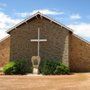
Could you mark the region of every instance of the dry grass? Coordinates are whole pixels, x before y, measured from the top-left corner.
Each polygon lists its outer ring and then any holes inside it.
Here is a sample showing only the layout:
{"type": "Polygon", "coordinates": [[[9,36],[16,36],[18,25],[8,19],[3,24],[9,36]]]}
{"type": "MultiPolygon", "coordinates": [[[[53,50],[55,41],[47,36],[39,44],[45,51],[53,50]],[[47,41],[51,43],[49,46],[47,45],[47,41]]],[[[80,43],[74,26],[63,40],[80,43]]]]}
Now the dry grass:
{"type": "Polygon", "coordinates": [[[5,75],[1,76],[0,77],[0,90],[90,90],[90,73],[76,73],[78,74],[68,75],[52,76],[3,76],[5,75]]]}

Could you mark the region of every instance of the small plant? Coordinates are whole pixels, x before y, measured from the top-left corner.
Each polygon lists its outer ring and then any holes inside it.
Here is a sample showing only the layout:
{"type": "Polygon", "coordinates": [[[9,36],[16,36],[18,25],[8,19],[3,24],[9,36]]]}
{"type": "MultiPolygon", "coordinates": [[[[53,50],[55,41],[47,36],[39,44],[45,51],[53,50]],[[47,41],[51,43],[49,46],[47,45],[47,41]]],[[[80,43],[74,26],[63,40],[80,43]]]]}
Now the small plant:
{"type": "Polygon", "coordinates": [[[3,71],[5,74],[11,75],[15,73],[15,64],[17,63],[13,62],[10,62],[4,66],[3,71]]]}
{"type": "Polygon", "coordinates": [[[32,72],[31,67],[29,66],[27,61],[25,60],[15,60],[17,61],[12,61],[5,65],[3,69],[3,71],[4,73],[9,75],[16,74],[23,74],[21,75],[32,72]]]}
{"type": "Polygon", "coordinates": [[[70,74],[70,71],[68,67],[61,63],[56,67],[56,69],[54,73],[57,75],[62,74],[70,74]]]}

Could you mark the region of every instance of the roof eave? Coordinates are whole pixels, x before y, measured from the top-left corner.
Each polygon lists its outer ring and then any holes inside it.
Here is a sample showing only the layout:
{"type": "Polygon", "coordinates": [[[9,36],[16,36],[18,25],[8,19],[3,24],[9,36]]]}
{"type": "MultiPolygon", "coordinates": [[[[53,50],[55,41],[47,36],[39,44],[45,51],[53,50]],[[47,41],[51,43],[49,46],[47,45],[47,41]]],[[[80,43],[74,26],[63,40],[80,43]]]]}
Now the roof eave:
{"type": "Polygon", "coordinates": [[[89,42],[85,39],[80,36],[78,36],[78,35],[73,33],[74,36],[87,43],[90,44],[90,42],[89,42]]]}
{"type": "Polygon", "coordinates": [[[7,36],[1,39],[0,42],[0,43],[10,37],[10,35],[7,35],[7,36]]]}

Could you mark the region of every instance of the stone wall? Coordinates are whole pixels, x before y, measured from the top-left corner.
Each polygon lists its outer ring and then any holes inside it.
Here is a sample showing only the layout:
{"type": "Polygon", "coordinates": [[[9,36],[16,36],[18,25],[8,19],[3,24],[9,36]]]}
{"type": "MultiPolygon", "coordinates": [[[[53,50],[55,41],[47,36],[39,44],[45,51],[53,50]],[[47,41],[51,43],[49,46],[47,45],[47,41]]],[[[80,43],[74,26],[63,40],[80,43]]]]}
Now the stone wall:
{"type": "Polygon", "coordinates": [[[31,42],[31,39],[37,39],[38,28],[40,28],[40,32],[42,40],[43,39],[47,39],[47,41],[45,42],[41,42],[40,45],[40,52],[41,60],[50,59],[58,60],[64,63],[68,66],[70,67],[71,71],[90,71],[90,44],[80,39],[76,36],[72,34],[69,30],[67,30],[63,27],[60,26],[45,18],[41,17],[41,18],[37,16],[38,17],[35,17],[30,20],[29,20],[25,23],[24,23],[8,33],[11,35],[10,37],[6,39],[1,42],[0,43],[0,67],[1,67],[6,64],[9,60],[16,60],[23,59],[28,60],[29,63],[31,63],[31,57],[33,56],[37,56],[37,42],[31,42]]]}
{"type": "Polygon", "coordinates": [[[0,67],[4,66],[5,64],[9,62],[10,49],[10,37],[9,37],[4,40],[0,42],[0,67]]]}
{"type": "Polygon", "coordinates": [[[85,42],[86,41],[84,41],[80,39],[76,36],[75,35],[71,35],[70,38],[70,52],[69,50],[70,54],[69,52],[70,60],[69,58],[70,62],[70,69],[73,71],[79,71],[77,72],[82,71],[90,71],[90,44],[85,42]]]}
{"type": "Polygon", "coordinates": [[[36,39],[37,37],[38,26],[40,28],[41,38],[43,39],[47,39],[47,41],[45,42],[41,42],[40,45],[40,55],[42,60],[47,59],[53,59],[63,61],[63,63],[65,63],[68,67],[68,52],[69,36],[69,31],[62,27],[54,23],[49,20],[46,20],[48,19],[41,17],[43,18],[38,17],[37,19],[36,17],[34,18],[29,21],[28,21],[10,32],[11,37],[10,56],[11,60],[21,59],[23,58],[29,61],[30,63],[32,55],[33,56],[36,56],[37,54],[37,42],[33,42],[29,41],[32,39],[36,39]]]}

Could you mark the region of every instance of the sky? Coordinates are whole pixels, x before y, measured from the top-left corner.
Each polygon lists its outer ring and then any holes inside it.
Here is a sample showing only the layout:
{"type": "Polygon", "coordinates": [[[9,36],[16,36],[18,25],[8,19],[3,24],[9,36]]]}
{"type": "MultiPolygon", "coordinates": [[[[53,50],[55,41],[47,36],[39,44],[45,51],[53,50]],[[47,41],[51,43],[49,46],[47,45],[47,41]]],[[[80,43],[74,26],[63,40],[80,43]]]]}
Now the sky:
{"type": "Polygon", "coordinates": [[[6,34],[6,32],[7,30],[15,25],[26,18],[27,17],[31,15],[32,15],[38,11],[44,14],[53,18],[59,22],[63,24],[64,24],[72,29],[73,29],[74,33],[80,36],[90,42],[90,0],[0,0],[0,40],[6,37],[9,34],[6,34]]]}

